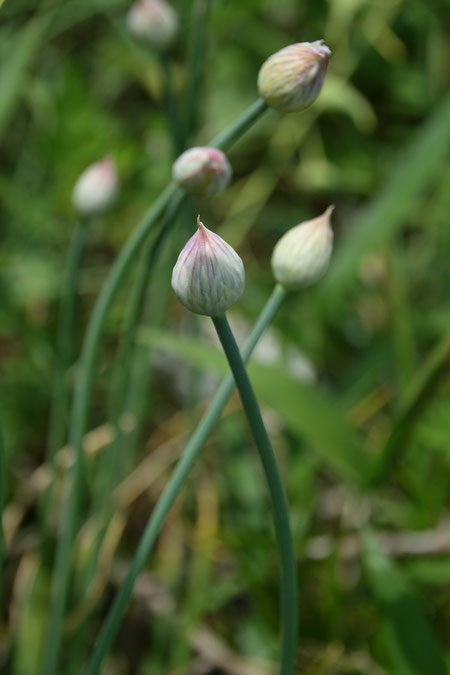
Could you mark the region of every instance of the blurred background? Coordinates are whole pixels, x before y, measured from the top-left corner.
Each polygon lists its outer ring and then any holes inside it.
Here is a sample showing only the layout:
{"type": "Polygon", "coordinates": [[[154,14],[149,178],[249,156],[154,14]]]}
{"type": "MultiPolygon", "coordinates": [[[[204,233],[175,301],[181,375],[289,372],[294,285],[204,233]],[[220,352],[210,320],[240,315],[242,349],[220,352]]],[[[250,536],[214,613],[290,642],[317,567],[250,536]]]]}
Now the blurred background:
{"type": "MultiPolygon", "coordinates": [[[[126,28],[127,3],[122,0],[6,0],[0,9],[0,339],[1,411],[6,447],[5,566],[1,644],[2,673],[36,673],[46,621],[55,537],[43,554],[39,544],[39,497],[43,490],[59,302],[68,245],[78,218],[70,201],[74,183],[86,166],[108,155],[116,160],[121,187],[116,206],[92,223],[79,277],[73,361],[66,382],[72,388],[78,353],[88,317],[111,264],[141,216],[170,180],[171,165],[182,146],[205,144],[257,98],[256,78],[267,56],[293,42],[323,39],[333,52],[323,92],[306,112],[282,116],[270,110],[227,153],[234,169],[234,184],[221,196],[189,198],[162,248],[147,293],[129,379],[129,414],[121,422],[129,439],[119,500],[97,577],[83,603],[72,599],[65,629],[64,672],[79,673],[152,509],[225,367],[206,318],[189,316],[170,290],[170,274],[180,248],[195,230],[196,215],[237,249],[246,266],[246,292],[229,316],[242,342],[273,287],[269,260],[276,241],[289,228],[334,204],[335,250],[328,274],[317,286],[288,296],[261,346],[250,371],[285,481],[294,531],[300,591],[299,674],[444,675],[449,665],[450,605],[450,309],[449,304],[450,212],[450,5],[448,0],[172,0],[179,17],[179,36],[162,56],[134,39],[126,28]],[[165,104],[168,76],[172,86],[172,119],[165,104]],[[190,131],[188,138],[178,138],[182,122],[190,131]],[[372,466],[379,467],[369,486],[366,479],[372,466]],[[188,92],[195,85],[194,105],[188,92]]],[[[188,673],[254,675],[271,673],[278,651],[278,567],[266,487],[237,397],[233,397],[164,527],[155,550],[139,582],[104,672],[114,674],[188,673]]],[[[87,446],[88,480],[95,484],[103,450],[112,441],[107,412],[111,380],[130,289],[137,271],[133,268],[109,315],[97,370],[87,446]]],[[[74,570],[82,569],[94,501],[85,492],[74,570]]],[[[57,514],[61,490],[50,508],[57,514]]]]}

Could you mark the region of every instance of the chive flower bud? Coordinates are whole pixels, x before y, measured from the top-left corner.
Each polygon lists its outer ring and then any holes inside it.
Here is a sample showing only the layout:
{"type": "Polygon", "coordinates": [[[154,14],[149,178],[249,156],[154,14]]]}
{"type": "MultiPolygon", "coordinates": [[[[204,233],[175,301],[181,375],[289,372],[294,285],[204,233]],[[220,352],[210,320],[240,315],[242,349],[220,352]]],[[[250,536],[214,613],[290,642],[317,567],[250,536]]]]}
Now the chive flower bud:
{"type": "Polygon", "coordinates": [[[220,150],[209,147],[193,147],[182,153],[173,164],[172,171],[172,175],[175,182],[188,193],[206,194],[211,195],[223,192],[228,186],[231,180],[232,174],[232,168],[225,154],[220,150]]]}
{"type": "Polygon", "coordinates": [[[258,86],[259,92],[268,105],[282,113],[301,111],[311,105],[319,95],[327,70],[331,52],[321,39],[311,43],[307,42],[292,44],[275,53],[266,60],[259,71],[258,80],[258,86]]]}
{"type": "Polygon", "coordinates": [[[241,259],[231,246],[225,242],[222,238],[205,227],[198,216],[197,223],[199,230],[190,238],[181,252],[172,273],[172,287],[180,302],[193,312],[209,316],[217,316],[222,314],[240,298],[244,290],[245,282],[245,276],[244,267],[241,259]]]}
{"type": "Polygon", "coordinates": [[[274,248],[271,263],[274,276],[276,280],[287,288],[294,290],[313,284],[323,276],[328,266],[332,250],[333,236],[330,220],[334,205],[328,207],[322,215],[314,219],[306,221],[294,227],[284,234],[274,248]]]}
{"type": "Polygon", "coordinates": [[[72,194],[72,202],[75,208],[80,215],[92,215],[101,213],[108,209],[114,202],[117,196],[119,184],[118,176],[114,160],[110,157],[107,157],[89,166],[80,176],[76,182],[72,194]]]}
{"type": "Polygon", "coordinates": [[[171,5],[164,0],[137,0],[130,8],[127,15],[127,25],[130,32],[133,36],[145,42],[157,50],[163,50],[172,44],[177,34],[179,24],[178,15],[171,5]]]}

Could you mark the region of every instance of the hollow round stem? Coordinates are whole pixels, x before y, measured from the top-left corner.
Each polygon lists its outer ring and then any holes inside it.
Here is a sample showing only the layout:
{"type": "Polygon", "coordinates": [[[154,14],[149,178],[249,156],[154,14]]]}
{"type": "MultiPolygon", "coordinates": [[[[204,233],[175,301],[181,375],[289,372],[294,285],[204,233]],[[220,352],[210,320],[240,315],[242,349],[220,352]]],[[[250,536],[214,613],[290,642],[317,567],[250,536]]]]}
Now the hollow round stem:
{"type": "MultiPolygon", "coordinates": [[[[95,648],[86,671],[87,675],[97,675],[116,635],[131,595],[135,581],[146,563],[167,515],[183,487],[189,473],[215,425],[218,421],[234,387],[234,376],[230,372],[222,382],[205,413],[191,437],[180,459],[156,505],[148,522],[126,576],[116,596],[103,625],[95,648]]],[[[286,294],[285,288],[277,284],[270,296],[242,350],[242,360],[248,361],[260,337],[277,312],[286,294]]]]}
{"type": "MultiPolygon", "coordinates": [[[[106,280],[96,303],[87,328],[82,348],[79,367],[79,375],[72,409],[70,441],[75,457],[69,479],[69,490],[62,518],[61,535],[58,540],[50,604],[50,615],[48,623],[40,672],[44,675],[54,675],[57,671],[59,655],[61,647],[62,625],[66,603],[70,571],[71,556],[78,509],[78,495],[81,483],[83,458],[82,445],[87,426],[89,405],[97,356],[104,323],[108,311],[132,262],[137,255],[153,227],[165,211],[171,200],[173,204],[184,199],[184,194],[172,181],[144,216],[123,247],[106,280]]],[[[268,106],[260,98],[209,144],[220,149],[226,149],[254,123],[268,106]]]]}
{"type": "Polygon", "coordinates": [[[286,497],[275,456],[266,430],[264,425],[259,407],[237,345],[225,315],[221,315],[212,319],[231,368],[251,430],[265,473],[272,500],[273,513],[281,572],[281,650],[279,675],[290,675],[294,672],[297,643],[297,589],[295,556],[286,497]]]}

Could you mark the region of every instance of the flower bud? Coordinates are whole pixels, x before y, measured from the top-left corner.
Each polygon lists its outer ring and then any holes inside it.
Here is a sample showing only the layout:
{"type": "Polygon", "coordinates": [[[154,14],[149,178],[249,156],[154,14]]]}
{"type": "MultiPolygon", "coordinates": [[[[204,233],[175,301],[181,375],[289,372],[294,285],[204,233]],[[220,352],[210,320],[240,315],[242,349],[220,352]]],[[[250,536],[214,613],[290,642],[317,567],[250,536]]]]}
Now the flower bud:
{"type": "Polygon", "coordinates": [[[137,0],[131,7],[128,12],[127,19],[127,25],[129,30],[135,37],[144,41],[157,50],[163,50],[173,42],[178,32],[178,16],[173,7],[164,0],[137,0]]]}
{"type": "Polygon", "coordinates": [[[205,227],[198,216],[197,223],[199,230],[190,238],[181,252],[172,273],[172,287],[180,302],[193,312],[204,315],[215,316],[222,314],[238,300],[244,291],[245,281],[244,267],[241,259],[231,246],[226,243],[222,238],[205,227]]]}
{"type": "Polygon", "coordinates": [[[224,191],[230,183],[232,175],[232,168],[225,154],[220,150],[209,147],[193,147],[182,153],[174,163],[172,169],[172,175],[175,182],[187,192],[213,195],[224,191]]]}
{"type": "Polygon", "coordinates": [[[104,211],[112,205],[116,198],[118,192],[119,184],[115,161],[109,157],[105,158],[89,166],[79,177],[74,187],[72,194],[72,203],[80,215],[92,215],[100,213],[104,211]]]}
{"type": "Polygon", "coordinates": [[[313,103],[319,95],[326,73],[331,53],[330,49],[324,44],[322,39],[311,43],[307,42],[292,44],[282,49],[269,57],[261,67],[258,77],[258,86],[259,92],[268,105],[282,113],[295,112],[305,109],[313,103]]]}
{"type": "Polygon", "coordinates": [[[275,246],[271,260],[272,270],[276,281],[288,288],[293,290],[313,284],[323,276],[328,266],[332,250],[333,234],[331,227],[330,218],[335,206],[329,206],[322,215],[314,219],[306,221],[296,226],[285,233],[275,246]]]}

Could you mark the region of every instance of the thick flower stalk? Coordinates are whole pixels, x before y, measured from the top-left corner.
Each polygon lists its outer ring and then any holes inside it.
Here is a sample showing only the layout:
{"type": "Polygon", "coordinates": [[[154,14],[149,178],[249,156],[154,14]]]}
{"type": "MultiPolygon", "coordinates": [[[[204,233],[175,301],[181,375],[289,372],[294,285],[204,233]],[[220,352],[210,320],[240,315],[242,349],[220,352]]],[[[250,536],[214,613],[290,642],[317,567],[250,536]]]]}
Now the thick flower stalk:
{"type": "Polygon", "coordinates": [[[241,259],[231,246],[226,243],[221,237],[206,228],[198,217],[197,222],[198,230],[188,241],[179,256],[172,275],[172,287],[180,302],[193,312],[204,315],[217,316],[223,313],[239,299],[244,291],[245,281],[244,267],[241,259]]]}
{"type": "Polygon", "coordinates": [[[304,42],[290,45],[277,52],[268,58],[261,67],[258,77],[258,87],[260,94],[267,104],[282,113],[297,112],[309,107],[316,99],[320,93],[327,70],[331,52],[321,39],[312,43],[304,42]]]}
{"type": "Polygon", "coordinates": [[[72,202],[77,212],[83,216],[88,216],[100,214],[109,208],[114,202],[117,196],[119,187],[119,181],[116,166],[114,161],[110,156],[105,158],[91,165],[80,175],[74,187],[72,194],[72,202]]]}
{"type": "Polygon", "coordinates": [[[271,263],[274,276],[276,280],[287,288],[295,290],[312,284],[319,280],[325,273],[328,266],[331,255],[333,243],[333,232],[331,228],[331,215],[334,209],[334,205],[330,205],[322,215],[314,219],[306,221],[294,227],[284,234],[274,248],[271,263]]]}
{"type": "Polygon", "coordinates": [[[182,153],[175,162],[172,169],[172,175],[175,182],[184,190],[189,193],[200,194],[208,194],[210,195],[222,193],[228,186],[232,177],[232,168],[225,154],[220,150],[210,147],[193,147],[182,153]]]}
{"type": "Polygon", "coordinates": [[[165,50],[173,43],[177,35],[179,27],[179,20],[175,9],[164,0],[137,0],[130,8],[127,15],[127,26],[131,34],[138,39],[141,40],[157,50],[165,50]]]}

